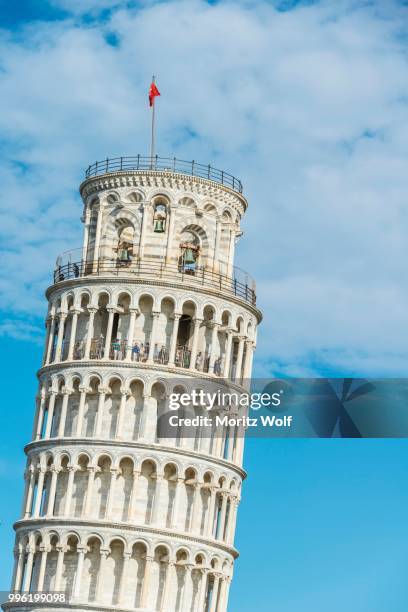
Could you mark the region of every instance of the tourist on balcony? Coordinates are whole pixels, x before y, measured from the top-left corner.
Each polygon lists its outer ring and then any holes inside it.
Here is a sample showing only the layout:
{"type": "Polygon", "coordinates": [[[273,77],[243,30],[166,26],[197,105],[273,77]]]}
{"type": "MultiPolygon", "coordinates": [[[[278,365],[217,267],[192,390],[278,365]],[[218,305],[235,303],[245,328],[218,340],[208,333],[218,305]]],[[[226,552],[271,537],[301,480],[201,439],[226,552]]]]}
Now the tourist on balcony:
{"type": "Polygon", "coordinates": [[[199,371],[202,371],[203,367],[203,355],[201,351],[198,353],[196,358],[195,369],[199,371]]]}
{"type": "Polygon", "coordinates": [[[176,366],[180,366],[182,365],[182,361],[183,347],[179,346],[178,346],[176,350],[175,359],[175,364],[176,366]]]}
{"type": "Polygon", "coordinates": [[[159,362],[163,364],[168,362],[167,354],[167,349],[165,345],[163,345],[160,347],[159,354],[159,362]]]}
{"type": "Polygon", "coordinates": [[[133,346],[132,349],[132,360],[135,361],[139,361],[140,357],[140,350],[141,350],[139,345],[137,341],[133,346]]]}
{"type": "Polygon", "coordinates": [[[104,349],[104,342],[105,342],[103,333],[102,335],[101,333],[100,335],[96,342],[96,357],[97,359],[101,359],[103,357],[104,349]]]}
{"type": "Polygon", "coordinates": [[[149,343],[143,344],[142,342],[141,346],[140,355],[140,360],[143,362],[147,361],[149,352],[149,343]]]}
{"type": "Polygon", "coordinates": [[[82,340],[76,342],[74,348],[74,359],[80,359],[83,357],[83,353],[84,341],[82,340]]]}
{"type": "Polygon", "coordinates": [[[112,342],[112,346],[113,358],[114,360],[118,360],[122,359],[121,342],[121,337],[118,335],[116,339],[112,342]]]}
{"type": "Polygon", "coordinates": [[[214,365],[214,374],[218,376],[221,376],[221,357],[219,357],[215,360],[214,365]]]}

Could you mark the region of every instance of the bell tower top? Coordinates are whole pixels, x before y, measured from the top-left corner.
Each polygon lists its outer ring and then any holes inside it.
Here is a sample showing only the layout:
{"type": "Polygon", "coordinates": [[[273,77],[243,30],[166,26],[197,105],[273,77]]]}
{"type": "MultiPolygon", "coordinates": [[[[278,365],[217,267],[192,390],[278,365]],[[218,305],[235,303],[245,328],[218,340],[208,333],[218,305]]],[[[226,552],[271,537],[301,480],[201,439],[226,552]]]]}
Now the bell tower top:
{"type": "Polygon", "coordinates": [[[123,157],[96,162],[86,169],[86,178],[79,188],[84,204],[83,220],[85,224],[83,259],[88,263],[92,262],[97,251],[98,258],[106,261],[116,259],[124,266],[131,266],[134,262],[149,261],[162,262],[192,275],[203,269],[230,278],[234,276],[234,262],[235,244],[241,235],[240,220],[247,207],[247,202],[242,193],[242,184],[240,180],[228,173],[194,161],[188,162],[174,158],[144,157],[123,157]]]}

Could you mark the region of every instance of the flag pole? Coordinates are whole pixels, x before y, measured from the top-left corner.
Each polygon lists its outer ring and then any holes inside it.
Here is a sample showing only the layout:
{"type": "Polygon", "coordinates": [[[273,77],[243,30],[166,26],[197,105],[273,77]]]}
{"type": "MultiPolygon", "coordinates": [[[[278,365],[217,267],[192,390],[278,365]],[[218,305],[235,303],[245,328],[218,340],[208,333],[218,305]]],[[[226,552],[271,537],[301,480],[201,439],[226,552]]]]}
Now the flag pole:
{"type": "MultiPolygon", "coordinates": [[[[153,96],[152,105],[152,112],[151,133],[151,165],[153,168],[153,159],[155,152],[155,99],[153,96]]],[[[153,85],[155,82],[155,76],[153,75],[152,80],[153,85]]]]}

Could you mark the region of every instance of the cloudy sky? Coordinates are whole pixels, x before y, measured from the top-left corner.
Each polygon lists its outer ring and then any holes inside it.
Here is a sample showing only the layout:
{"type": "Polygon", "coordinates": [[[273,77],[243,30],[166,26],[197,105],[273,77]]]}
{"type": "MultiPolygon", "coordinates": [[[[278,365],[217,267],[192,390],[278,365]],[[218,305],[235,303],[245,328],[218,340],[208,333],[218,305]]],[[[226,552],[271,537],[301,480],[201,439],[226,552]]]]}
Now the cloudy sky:
{"type": "MultiPolygon", "coordinates": [[[[258,280],[258,299],[264,314],[255,367],[258,374],[406,375],[408,314],[407,261],[408,211],[408,2],[388,0],[328,0],[300,2],[293,0],[152,1],[92,0],[0,0],[0,173],[1,185],[0,348],[3,354],[2,371],[10,393],[2,398],[0,448],[0,489],[8,501],[0,505],[0,588],[7,589],[11,574],[12,524],[19,514],[24,464],[23,446],[30,438],[36,384],[35,373],[41,358],[46,303],[43,295],[58,253],[81,245],[79,184],[87,164],[107,156],[147,154],[149,145],[149,112],[146,95],[153,72],[163,96],[158,100],[158,153],[213,164],[241,178],[250,204],[236,262],[258,280]]],[[[405,612],[408,608],[406,581],[408,526],[408,454],[405,440],[248,440],[245,464],[249,474],[238,520],[237,545],[242,554],[236,567],[230,605],[232,612],[265,611],[294,612],[302,611],[405,612]]]]}
{"type": "Polygon", "coordinates": [[[232,1],[208,2],[198,0],[131,3],[119,0],[25,0],[5,7],[0,35],[0,149],[2,264],[0,271],[2,335],[40,341],[46,305],[43,297],[57,253],[81,245],[81,204],[77,189],[86,165],[99,158],[148,152],[149,140],[149,113],[146,94],[152,73],[156,74],[162,95],[158,103],[158,153],[215,164],[241,178],[250,204],[236,263],[256,276],[260,304],[265,316],[258,348],[257,371],[263,374],[304,374],[321,373],[393,375],[406,372],[408,313],[407,269],[408,127],[408,7],[396,2],[339,0],[315,2],[232,1]]]}

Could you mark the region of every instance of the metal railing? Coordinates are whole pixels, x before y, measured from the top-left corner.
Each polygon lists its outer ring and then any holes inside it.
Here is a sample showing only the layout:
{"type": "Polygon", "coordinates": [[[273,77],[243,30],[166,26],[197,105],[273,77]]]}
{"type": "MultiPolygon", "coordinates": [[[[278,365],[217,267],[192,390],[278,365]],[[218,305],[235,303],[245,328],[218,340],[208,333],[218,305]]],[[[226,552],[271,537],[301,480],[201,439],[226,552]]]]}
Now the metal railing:
{"type": "Polygon", "coordinates": [[[100,259],[95,262],[70,262],[57,266],[54,275],[54,283],[76,278],[92,275],[105,275],[147,277],[147,278],[181,282],[210,287],[222,291],[229,292],[255,306],[256,302],[255,290],[246,283],[239,280],[235,277],[231,278],[208,269],[199,267],[192,269],[182,265],[168,264],[161,261],[137,261],[124,263],[116,259],[100,259]]]}
{"type": "Polygon", "coordinates": [[[226,172],[213,167],[209,164],[207,165],[192,161],[181,160],[174,157],[170,158],[156,156],[152,157],[138,156],[128,157],[106,158],[105,160],[97,161],[89,166],[85,172],[86,179],[95,176],[102,175],[108,173],[134,170],[139,171],[166,171],[176,173],[180,173],[210,180],[219,183],[230,188],[239,193],[242,193],[243,189],[241,181],[232,175],[226,172]]]}
{"type": "MultiPolygon", "coordinates": [[[[93,360],[100,360],[105,358],[122,361],[126,359],[129,350],[130,358],[132,362],[145,363],[148,361],[150,343],[131,342],[127,339],[117,339],[110,342],[107,354],[105,354],[105,339],[102,334],[98,337],[93,337],[90,342],[88,359],[93,360]]],[[[220,356],[215,361],[213,367],[210,368],[211,353],[203,353],[199,352],[196,358],[195,366],[195,370],[222,376],[222,365],[220,356]]],[[[175,355],[174,366],[189,369],[191,364],[191,349],[184,345],[177,345],[175,355]]],[[[169,361],[169,349],[165,344],[155,344],[153,355],[153,363],[163,365],[168,365],[169,361]]],[[[73,360],[81,360],[85,358],[86,339],[82,339],[75,342],[73,346],[72,357],[73,360]]],[[[68,359],[70,340],[65,338],[62,343],[61,357],[60,361],[62,362],[68,359]]],[[[55,351],[56,347],[54,344],[51,356],[51,362],[55,360],[55,351]]]]}

